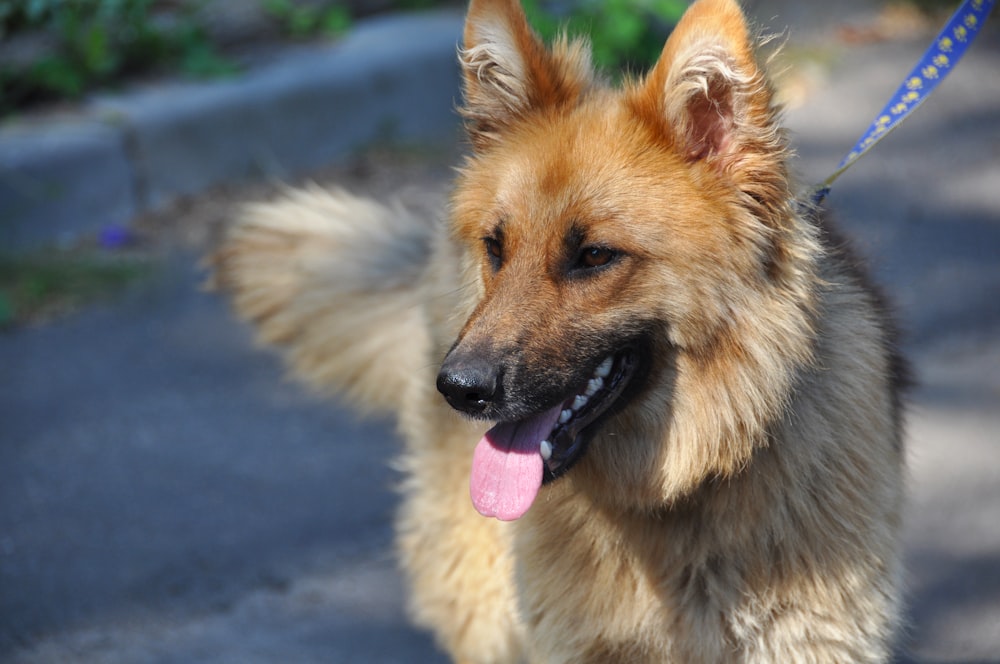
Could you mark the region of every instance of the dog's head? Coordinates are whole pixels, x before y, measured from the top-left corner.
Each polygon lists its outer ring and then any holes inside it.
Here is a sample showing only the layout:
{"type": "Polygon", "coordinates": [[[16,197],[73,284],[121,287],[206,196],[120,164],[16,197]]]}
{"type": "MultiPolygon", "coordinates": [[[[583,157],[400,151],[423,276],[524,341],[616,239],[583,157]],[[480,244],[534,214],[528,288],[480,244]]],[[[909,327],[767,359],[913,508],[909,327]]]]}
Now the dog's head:
{"type": "Polygon", "coordinates": [[[756,435],[784,398],[793,364],[808,355],[801,338],[807,328],[813,239],[791,209],[784,138],[741,11],[732,0],[699,0],[686,12],[650,73],[612,90],[594,74],[586,42],[561,39],[548,50],[534,34],[516,0],[473,0],[468,13],[462,57],[465,81],[464,115],[474,152],[460,175],[453,206],[453,236],[467,258],[467,281],[477,289],[475,304],[439,374],[438,387],[452,406],[472,416],[498,422],[476,448],[472,482],[473,500],[483,514],[516,519],[528,509],[541,483],[564,474],[576,464],[595,487],[612,474],[654,502],[686,490],[710,474],[725,473],[745,461],[756,435]]]}

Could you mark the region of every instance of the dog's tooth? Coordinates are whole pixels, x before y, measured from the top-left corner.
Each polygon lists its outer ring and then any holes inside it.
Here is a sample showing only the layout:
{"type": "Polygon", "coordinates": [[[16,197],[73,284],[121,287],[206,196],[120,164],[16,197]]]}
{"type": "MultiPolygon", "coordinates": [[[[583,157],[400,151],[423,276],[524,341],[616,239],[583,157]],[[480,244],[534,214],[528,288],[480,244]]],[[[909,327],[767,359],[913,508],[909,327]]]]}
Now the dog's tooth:
{"type": "Polygon", "coordinates": [[[547,440],[541,440],[539,452],[543,459],[547,461],[551,458],[553,452],[553,448],[551,443],[547,440]]]}
{"type": "Polygon", "coordinates": [[[577,395],[574,399],[572,406],[572,410],[576,411],[580,409],[587,404],[589,398],[585,395],[577,395]]]}
{"type": "Polygon", "coordinates": [[[601,378],[605,378],[609,375],[613,365],[613,358],[609,355],[598,367],[595,371],[595,376],[601,378]]]}
{"type": "Polygon", "coordinates": [[[569,421],[573,414],[573,411],[570,409],[566,409],[561,412],[558,422],[560,424],[564,424],[569,421]]]}
{"type": "Polygon", "coordinates": [[[603,387],[604,383],[602,379],[599,377],[590,380],[586,389],[585,394],[587,397],[591,397],[599,390],[603,387]]]}

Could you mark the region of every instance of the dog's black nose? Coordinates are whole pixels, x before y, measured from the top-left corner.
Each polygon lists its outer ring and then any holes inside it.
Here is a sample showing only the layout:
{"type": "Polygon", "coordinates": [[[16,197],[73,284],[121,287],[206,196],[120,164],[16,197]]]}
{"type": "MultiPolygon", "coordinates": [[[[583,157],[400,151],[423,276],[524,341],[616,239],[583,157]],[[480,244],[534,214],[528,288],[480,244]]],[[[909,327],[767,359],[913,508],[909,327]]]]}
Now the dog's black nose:
{"type": "Polygon", "coordinates": [[[482,414],[497,397],[498,373],[495,369],[483,362],[465,362],[447,358],[439,373],[436,384],[438,389],[453,408],[472,415],[482,414]]]}

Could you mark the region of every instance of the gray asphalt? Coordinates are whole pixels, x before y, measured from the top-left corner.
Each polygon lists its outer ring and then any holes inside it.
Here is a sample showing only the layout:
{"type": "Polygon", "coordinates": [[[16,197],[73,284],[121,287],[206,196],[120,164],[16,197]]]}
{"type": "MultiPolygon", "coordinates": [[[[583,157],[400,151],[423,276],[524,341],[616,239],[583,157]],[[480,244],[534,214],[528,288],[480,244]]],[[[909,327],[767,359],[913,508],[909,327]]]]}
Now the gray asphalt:
{"type": "Polygon", "coordinates": [[[305,661],[300,655],[315,650],[317,661],[390,661],[394,649],[405,646],[398,661],[410,661],[410,647],[432,651],[426,639],[406,628],[400,606],[401,593],[388,550],[393,497],[387,460],[398,446],[386,426],[360,424],[348,414],[285,381],[278,359],[253,347],[248,330],[234,322],[219,299],[200,292],[192,257],[177,257],[157,279],[116,304],[93,309],[66,321],[0,338],[0,412],[4,442],[0,464],[0,654],[31,643],[42,649],[34,655],[15,655],[12,661],[305,661]],[[312,630],[294,622],[286,609],[243,614],[254,602],[312,614],[312,630]],[[210,642],[212,621],[227,621],[227,636],[210,642]],[[266,642],[286,639],[295,643],[294,655],[266,642]],[[249,621],[245,629],[228,622],[249,621]]]}
{"type": "MultiPolygon", "coordinates": [[[[180,252],[165,264],[158,278],[111,304],[96,306],[68,319],[0,336],[0,662],[444,662],[428,637],[406,625],[401,586],[391,558],[392,472],[386,466],[398,444],[386,423],[362,423],[330,401],[309,394],[287,379],[275,355],[252,346],[249,330],[231,318],[223,301],[196,288],[201,277],[192,254],[180,252]]],[[[918,113],[842,178],[828,200],[897,304],[919,380],[908,415],[911,498],[906,534],[909,627],[900,646],[901,662],[1000,663],[1000,38],[991,30],[918,113]]],[[[857,138],[921,52],[928,37],[851,45],[830,42],[830,30],[813,22],[792,39],[834,53],[831,68],[788,113],[804,182],[821,180],[857,138]]],[[[762,5],[757,14],[770,23],[772,14],[762,5]]]]}

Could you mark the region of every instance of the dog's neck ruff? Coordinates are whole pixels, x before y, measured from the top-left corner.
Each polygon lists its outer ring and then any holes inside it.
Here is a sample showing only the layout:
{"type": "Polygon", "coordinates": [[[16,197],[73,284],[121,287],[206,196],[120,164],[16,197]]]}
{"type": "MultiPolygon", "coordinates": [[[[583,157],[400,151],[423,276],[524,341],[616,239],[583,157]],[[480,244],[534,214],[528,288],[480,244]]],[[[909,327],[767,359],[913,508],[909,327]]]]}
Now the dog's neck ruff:
{"type": "Polygon", "coordinates": [[[996,0],[965,0],[939,33],[930,47],[909,74],[851,151],[842,159],[833,173],[808,193],[808,201],[798,200],[799,207],[807,206],[818,207],[829,193],[833,182],[862,156],[894,129],[922,103],[957,64],[980,31],[996,0]]]}

